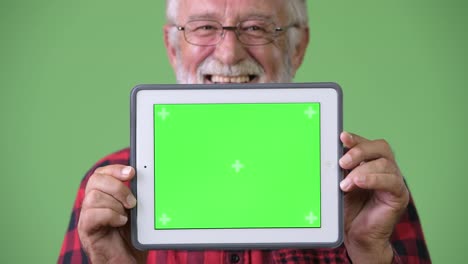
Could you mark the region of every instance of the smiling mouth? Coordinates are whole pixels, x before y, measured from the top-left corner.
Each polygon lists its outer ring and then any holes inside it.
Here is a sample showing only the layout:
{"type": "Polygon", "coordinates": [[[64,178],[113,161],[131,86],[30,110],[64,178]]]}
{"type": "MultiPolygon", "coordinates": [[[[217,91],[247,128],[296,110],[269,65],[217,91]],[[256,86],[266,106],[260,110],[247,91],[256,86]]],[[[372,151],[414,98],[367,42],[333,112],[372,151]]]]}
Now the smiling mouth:
{"type": "Polygon", "coordinates": [[[212,75],[204,75],[205,80],[209,83],[215,83],[213,84],[224,83],[248,83],[253,82],[257,79],[258,75],[246,75],[232,76],[212,75]]]}

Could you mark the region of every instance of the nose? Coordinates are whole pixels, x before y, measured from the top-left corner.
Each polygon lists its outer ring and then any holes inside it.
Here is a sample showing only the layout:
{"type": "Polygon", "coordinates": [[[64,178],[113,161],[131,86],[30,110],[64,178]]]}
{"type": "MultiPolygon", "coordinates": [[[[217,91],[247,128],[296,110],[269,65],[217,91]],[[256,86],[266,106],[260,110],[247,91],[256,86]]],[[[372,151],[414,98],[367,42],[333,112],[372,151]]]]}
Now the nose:
{"type": "Polygon", "coordinates": [[[247,52],[244,46],[238,39],[235,31],[231,30],[224,30],[224,34],[222,40],[217,45],[214,52],[214,56],[221,62],[227,65],[234,65],[239,62],[246,58],[247,52]]]}

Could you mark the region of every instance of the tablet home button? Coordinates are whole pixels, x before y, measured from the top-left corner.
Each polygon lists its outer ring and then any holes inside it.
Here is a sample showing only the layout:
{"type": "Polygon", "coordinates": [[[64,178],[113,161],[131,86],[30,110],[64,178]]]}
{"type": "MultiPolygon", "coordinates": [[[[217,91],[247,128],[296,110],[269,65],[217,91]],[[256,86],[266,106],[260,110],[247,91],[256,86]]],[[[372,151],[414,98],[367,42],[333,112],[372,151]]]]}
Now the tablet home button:
{"type": "Polygon", "coordinates": [[[231,263],[238,263],[240,260],[240,258],[238,254],[234,253],[232,255],[231,253],[230,259],[231,263]]]}

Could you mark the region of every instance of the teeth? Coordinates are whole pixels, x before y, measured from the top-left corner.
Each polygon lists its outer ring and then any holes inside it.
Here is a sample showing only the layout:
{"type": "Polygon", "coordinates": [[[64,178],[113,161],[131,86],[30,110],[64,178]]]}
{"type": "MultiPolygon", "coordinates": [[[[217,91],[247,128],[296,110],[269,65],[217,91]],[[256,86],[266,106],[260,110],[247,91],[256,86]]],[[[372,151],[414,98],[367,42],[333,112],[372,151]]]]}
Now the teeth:
{"type": "Polygon", "coordinates": [[[211,81],[214,83],[244,83],[249,82],[250,79],[249,76],[243,75],[245,76],[226,76],[212,75],[211,81]]]}

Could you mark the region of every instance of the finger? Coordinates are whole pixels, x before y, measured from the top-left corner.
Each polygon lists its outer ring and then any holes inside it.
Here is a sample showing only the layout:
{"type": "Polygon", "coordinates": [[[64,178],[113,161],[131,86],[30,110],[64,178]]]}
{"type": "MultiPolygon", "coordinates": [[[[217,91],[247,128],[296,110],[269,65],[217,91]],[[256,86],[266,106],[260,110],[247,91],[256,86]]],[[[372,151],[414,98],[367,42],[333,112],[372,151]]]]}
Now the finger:
{"type": "Polygon", "coordinates": [[[90,208],[83,211],[82,209],[79,222],[79,228],[86,233],[92,233],[102,227],[109,227],[107,226],[116,227],[120,227],[126,224],[128,217],[123,215],[119,214],[113,210],[108,208],[90,208]]]}
{"type": "Polygon", "coordinates": [[[369,175],[375,174],[379,174],[398,175],[402,179],[399,172],[398,168],[394,162],[383,158],[364,163],[352,170],[340,184],[341,189],[344,191],[350,191],[357,187],[363,187],[359,185],[358,186],[357,182],[363,182],[359,179],[365,178],[369,175]]]}
{"type": "Polygon", "coordinates": [[[344,169],[350,169],[354,168],[364,162],[380,158],[385,158],[390,160],[394,159],[393,153],[391,149],[389,144],[384,140],[374,140],[372,141],[365,141],[358,144],[346,152],[346,153],[339,161],[340,166],[344,169]]]}
{"type": "Polygon", "coordinates": [[[115,165],[110,165],[102,167],[97,168],[94,173],[97,174],[102,174],[112,176],[122,181],[126,181],[130,180],[134,177],[135,173],[134,169],[130,166],[128,166],[117,164],[113,164],[115,165]]]}
{"type": "Polygon", "coordinates": [[[82,208],[86,209],[97,208],[107,208],[111,209],[117,213],[126,216],[125,208],[123,206],[120,202],[113,197],[109,195],[106,193],[98,191],[94,189],[89,192],[89,193],[85,195],[83,202],[82,208]]]}
{"type": "Polygon", "coordinates": [[[358,135],[348,132],[345,131],[340,134],[340,139],[345,147],[349,149],[360,143],[364,142],[369,141],[369,140],[358,135]]]}
{"type": "Polygon", "coordinates": [[[388,192],[399,198],[402,194],[405,188],[404,182],[399,175],[392,173],[371,173],[369,174],[364,174],[354,178],[354,182],[360,189],[376,190],[388,192]]]}
{"type": "Polygon", "coordinates": [[[133,208],[136,204],[136,200],[134,196],[131,192],[129,188],[119,180],[113,177],[106,174],[93,174],[90,178],[86,187],[85,196],[93,190],[100,191],[98,192],[103,192],[111,196],[117,200],[128,209],[133,208]]]}

